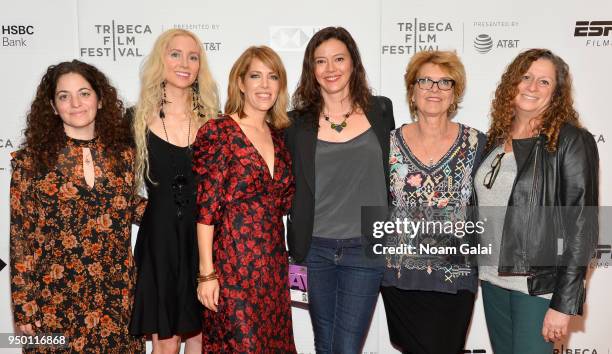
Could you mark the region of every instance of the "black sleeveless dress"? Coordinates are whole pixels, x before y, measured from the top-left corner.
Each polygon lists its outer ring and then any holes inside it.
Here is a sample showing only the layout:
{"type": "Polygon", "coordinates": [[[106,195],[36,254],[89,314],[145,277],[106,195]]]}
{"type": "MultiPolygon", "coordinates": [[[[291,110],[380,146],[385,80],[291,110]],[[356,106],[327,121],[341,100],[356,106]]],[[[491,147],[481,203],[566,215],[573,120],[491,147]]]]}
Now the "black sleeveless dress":
{"type": "Polygon", "coordinates": [[[149,158],[150,176],[154,183],[146,179],[148,203],[139,228],[135,249],[135,261],[138,273],[132,317],[130,328],[132,334],[148,334],[157,333],[161,339],[180,334],[189,334],[201,331],[202,327],[201,318],[203,307],[199,302],[196,294],[198,262],[198,252],[196,230],[195,185],[192,169],[192,156],[190,148],[175,146],[149,131],[147,138],[149,158]]]}

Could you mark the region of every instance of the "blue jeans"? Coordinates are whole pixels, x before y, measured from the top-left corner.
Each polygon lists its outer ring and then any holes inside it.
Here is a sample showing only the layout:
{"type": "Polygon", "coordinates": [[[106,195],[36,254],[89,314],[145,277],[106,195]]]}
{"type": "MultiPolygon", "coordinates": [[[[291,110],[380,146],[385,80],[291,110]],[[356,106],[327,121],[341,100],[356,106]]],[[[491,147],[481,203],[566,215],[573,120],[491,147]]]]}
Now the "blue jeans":
{"type": "Polygon", "coordinates": [[[377,301],[384,268],[365,257],[360,238],[346,239],[330,239],[314,237],[306,260],[308,276],[309,310],[314,331],[315,347],[317,354],[338,353],[345,354],[352,354],[359,353],[365,341],[369,326],[377,301]]]}

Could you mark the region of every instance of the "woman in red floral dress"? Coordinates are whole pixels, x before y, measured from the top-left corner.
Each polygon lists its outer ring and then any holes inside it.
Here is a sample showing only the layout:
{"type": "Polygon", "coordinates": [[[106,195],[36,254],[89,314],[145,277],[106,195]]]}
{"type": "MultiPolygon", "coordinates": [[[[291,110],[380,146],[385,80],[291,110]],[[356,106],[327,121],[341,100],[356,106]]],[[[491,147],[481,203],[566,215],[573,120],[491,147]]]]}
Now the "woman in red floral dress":
{"type": "Polygon", "coordinates": [[[281,129],[289,125],[286,109],[288,100],[285,71],[279,56],[268,47],[251,47],[245,51],[233,66],[229,77],[228,100],[224,109],[229,115],[210,120],[199,130],[194,147],[194,170],[198,178],[197,197],[199,212],[197,229],[200,260],[198,298],[204,305],[203,353],[295,353],[292,327],[288,277],[288,257],[284,241],[283,215],[288,212],[294,190],[289,153],[285,147],[281,129]]]}

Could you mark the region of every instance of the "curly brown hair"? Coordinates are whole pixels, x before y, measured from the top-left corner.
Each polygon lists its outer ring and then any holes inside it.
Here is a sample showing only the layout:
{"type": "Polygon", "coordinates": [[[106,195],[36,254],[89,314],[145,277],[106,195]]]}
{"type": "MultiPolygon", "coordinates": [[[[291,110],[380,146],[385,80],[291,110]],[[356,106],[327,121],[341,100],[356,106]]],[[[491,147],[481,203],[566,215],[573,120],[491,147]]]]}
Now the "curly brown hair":
{"type": "Polygon", "coordinates": [[[24,139],[21,148],[33,158],[33,173],[38,174],[52,169],[57,161],[59,151],[66,144],[67,138],[64,129],[62,119],[55,113],[51,103],[55,100],[56,86],[61,76],[70,73],[80,74],[91,86],[101,103],[101,107],[97,112],[95,120],[95,135],[100,143],[104,144],[109,157],[113,161],[120,158],[121,152],[132,146],[131,132],[128,120],[123,118],[124,110],[123,102],[118,98],[116,89],[111,85],[107,77],[94,66],[77,60],[49,66],[37,89],[36,94],[26,118],[26,127],[23,132],[24,139]]]}
{"type": "Polygon", "coordinates": [[[547,59],[554,65],[556,74],[555,80],[556,86],[549,105],[539,118],[540,122],[539,131],[547,137],[546,149],[554,153],[558,144],[558,137],[561,126],[565,123],[580,127],[579,116],[573,106],[572,83],[569,67],[564,60],[547,49],[529,49],[519,54],[508,66],[502,76],[501,81],[497,87],[491,107],[491,125],[487,133],[487,143],[485,149],[489,149],[502,143],[508,139],[515,113],[514,101],[518,91],[518,86],[523,76],[529,69],[532,63],[539,59],[547,59]]]}
{"type": "Polygon", "coordinates": [[[315,76],[315,64],[314,53],[317,48],[324,42],[331,39],[337,39],[345,44],[351,57],[353,69],[349,83],[350,96],[354,106],[358,107],[365,112],[369,109],[371,95],[371,90],[368,84],[365,71],[357,45],[350,33],[342,27],[326,27],[314,34],[307,45],[304,55],[301,76],[299,80],[298,86],[292,98],[292,105],[295,110],[301,113],[312,113],[313,117],[307,114],[303,115],[309,122],[315,130],[318,129],[318,118],[323,108],[323,99],[320,91],[320,87],[315,76]]]}

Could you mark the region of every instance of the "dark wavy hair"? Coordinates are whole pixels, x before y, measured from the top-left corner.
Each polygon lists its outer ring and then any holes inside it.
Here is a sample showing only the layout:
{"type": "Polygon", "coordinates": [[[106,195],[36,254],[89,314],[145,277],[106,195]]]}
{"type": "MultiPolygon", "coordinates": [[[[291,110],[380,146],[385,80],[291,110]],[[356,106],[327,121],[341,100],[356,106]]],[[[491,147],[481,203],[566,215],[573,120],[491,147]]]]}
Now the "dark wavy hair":
{"type": "Polygon", "coordinates": [[[116,89],[111,85],[107,77],[94,66],[77,60],[49,66],[37,89],[36,94],[26,118],[26,127],[24,131],[24,140],[21,147],[32,157],[34,174],[43,173],[53,167],[57,161],[59,151],[66,143],[67,139],[61,117],[55,114],[51,102],[54,102],[57,84],[61,76],[70,73],[80,74],[91,86],[101,103],[101,107],[97,112],[95,119],[95,135],[100,143],[104,144],[109,157],[113,160],[118,159],[122,151],[132,146],[129,121],[123,118],[124,110],[123,102],[118,98],[116,89]]]}
{"type": "Polygon", "coordinates": [[[323,99],[321,94],[319,85],[314,74],[315,67],[314,51],[324,42],[331,39],[336,39],[345,44],[351,57],[353,68],[349,84],[350,95],[353,105],[358,107],[365,112],[369,107],[371,96],[371,90],[368,84],[365,72],[356,42],[354,40],[348,31],[342,27],[326,27],[314,34],[307,45],[304,56],[301,75],[297,88],[292,98],[292,105],[295,110],[301,113],[311,113],[312,115],[302,115],[307,118],[314,129],[318,129],[318,118],[323,108],[323,99]]]}
{"type": "Polygon", "coordinates": [[[508,139],[515,112],[514,100],[518,92],[518,86],[523,76],[529,69],[532,63],[539,59],[547,59],[554,65],[556,74],[555,80],[556,84],[550,103],[541,116],[540,132],[547,137],[547,151],[553,152],[557,149],[559,132],[564,122],[580,127],[579,117],[573,106],[572,83],[569,67],[564,60],[547,49],[529,49],[519,54],[507,67],[495,92],[495,96],[492,102],[491,111],[491,125],[487,133],[486,150],[502,143],[508,139]]]}

